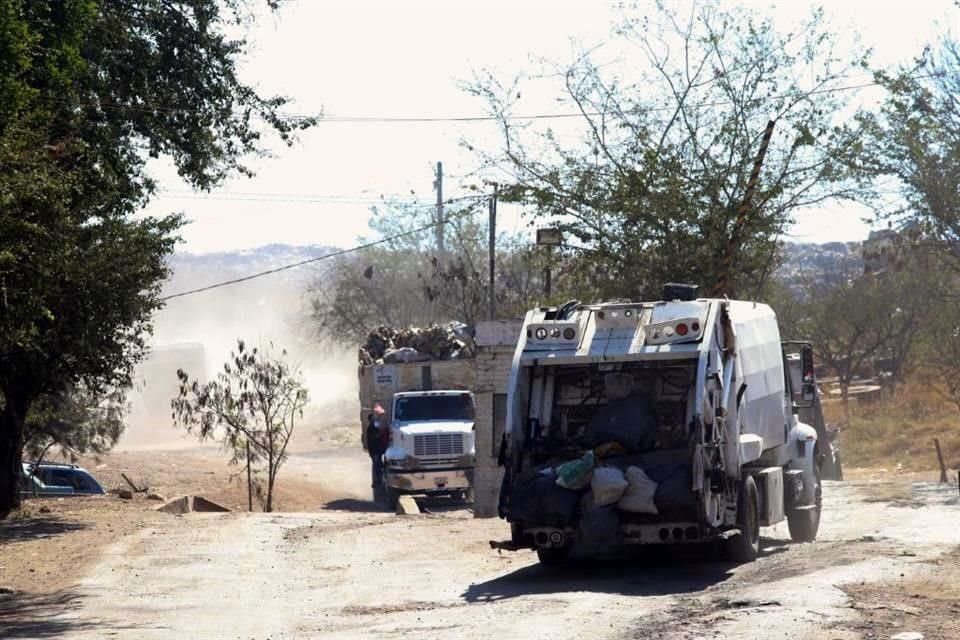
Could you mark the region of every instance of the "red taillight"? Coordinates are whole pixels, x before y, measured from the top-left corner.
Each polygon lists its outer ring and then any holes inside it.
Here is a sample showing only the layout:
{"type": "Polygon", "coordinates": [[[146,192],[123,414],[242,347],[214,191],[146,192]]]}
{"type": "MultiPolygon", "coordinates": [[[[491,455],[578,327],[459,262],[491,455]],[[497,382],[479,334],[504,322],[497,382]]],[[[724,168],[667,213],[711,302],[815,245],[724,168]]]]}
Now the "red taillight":
{"type": "Polygon", "coordinates": [[[676,326],[675,330],[678,335],[684,336],[688,333],[688,329],[687,325],[683,323],[680,323],[676,326]]]}

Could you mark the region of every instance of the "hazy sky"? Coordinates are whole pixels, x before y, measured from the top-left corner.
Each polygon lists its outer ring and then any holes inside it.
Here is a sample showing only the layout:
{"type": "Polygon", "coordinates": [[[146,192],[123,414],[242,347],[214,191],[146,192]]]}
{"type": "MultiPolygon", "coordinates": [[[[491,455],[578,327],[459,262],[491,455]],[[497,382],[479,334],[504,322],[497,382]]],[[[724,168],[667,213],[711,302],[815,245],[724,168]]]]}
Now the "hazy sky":
{"type": "MultiPolygon", "coordinates": [[[[333,118],[303,135],[294,149],[277,148],[275,157],[256,162],[257,177],[231,180],[208,196],[191,193],[167,166],[155,166],[164,191],[149,207],[151,214],[182,210],[192,222],[183,231],[183,250],[198,253],[249,248],[270,243],[352,245],[367,231],[368,208],[382,194],[430,204],[435,198],[432,185],[435,162],[445,162],[444,197],[463,195],[458,180],[476,166],[476,159],[459,145],[464,138],[494,147],[498,134],[490,123],[343,122],[336,117],[449,117],[483,115],[485,104],[463,92],[460,83],[471,78],[473,69],[497,69],[506,79],[531,68],[530,56],[566,60],[571,57],[574,41],[589,45],[607,37],[614,12],[601,2],[339,2],[300,0],[287,3],[277,16],[266,15],[249,34],[255,48],[244,66],[244,78],[267,93],[280,92],[294,98],[289,113],[308,113],[322,110],[333,118]]],[[[824,2],[840,31],[856,30],[875,51],[875,63],[888,64],[912,57],[941,30],[956,31],[960,12],[951,1],[874,2],[824,2]]],[[[854,207],[834,207],[803,212],[791,234],[800,241],[863,240],[869,228],[858,219],[867,212],[854,207]]],[[[749,3],[772,14],[785,29],[809,11],[810,3],[749,3]]],[[[501,222],[507,229],[519,229],[518,217],[507,210],[501,222]]]]}

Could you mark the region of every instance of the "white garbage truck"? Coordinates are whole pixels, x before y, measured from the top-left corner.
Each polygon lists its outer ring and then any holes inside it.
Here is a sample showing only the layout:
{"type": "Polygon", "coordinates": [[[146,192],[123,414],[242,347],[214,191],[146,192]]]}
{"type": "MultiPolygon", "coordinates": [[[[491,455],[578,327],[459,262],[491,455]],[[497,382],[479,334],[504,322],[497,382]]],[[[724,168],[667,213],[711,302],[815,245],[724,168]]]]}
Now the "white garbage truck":
{"type": "MultiPolygon", "coordinates": [[[[511,525],[511,539],[490,544],[500,549],[536,549],[541,563],[554,564],[573,556],[594,557],[618,553],[629,545],[688,544],[720,541],[731,560],[753,561],[759,552],[760,528],[786,520],[793,540],[810,541],[816,537],[822,507],[817,430],[798,421],[775,314],[769,306],[756,302],[696,297],[696,288],[688,285],[666,285],[662,301],[567,305],[528,311],[511,367],[506,426],[499,459],[505,470],[498,511],[511,525]]],[[[800,357],[813,359],[806,348],[800,357]]]]}
{"type": "Polygon", "coordinates": [[[361,414],[361,435],[364,447],[369,450],[365,430],[372,415],[389,430],[389,445],[382,457],[383,474],[379,485],[374,486],[374,498],[383,501],[389,510],[395,508],[399,496],[405,494],[420,496],[448,496],[472,501],[475,460],[474,396],[471,390],[475,376],[473,359],[457,360],[377,364],[361,366],[359,370],[359,383],[361,414]]]}

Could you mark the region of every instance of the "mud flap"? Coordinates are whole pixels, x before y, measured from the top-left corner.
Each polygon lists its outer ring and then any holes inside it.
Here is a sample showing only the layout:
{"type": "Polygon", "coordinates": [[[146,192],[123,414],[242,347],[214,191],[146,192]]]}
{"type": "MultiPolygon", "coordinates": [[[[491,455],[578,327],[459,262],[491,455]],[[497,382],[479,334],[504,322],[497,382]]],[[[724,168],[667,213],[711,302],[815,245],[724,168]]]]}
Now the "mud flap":
{"type": "Polygon", "coordinates": [[[519,546],[511,540],[504,540],[500,541],[490,540],[489,542],[491,549],[503,550],[512,551],[517,551],[523,548],[528,548],[519,546]]]}

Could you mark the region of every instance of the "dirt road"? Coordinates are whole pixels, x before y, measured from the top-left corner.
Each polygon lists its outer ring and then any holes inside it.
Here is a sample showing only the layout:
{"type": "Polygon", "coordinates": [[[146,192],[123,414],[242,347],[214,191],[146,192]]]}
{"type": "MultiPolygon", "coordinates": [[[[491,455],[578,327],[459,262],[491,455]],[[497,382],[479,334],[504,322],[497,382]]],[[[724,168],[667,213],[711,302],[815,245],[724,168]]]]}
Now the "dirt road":
{"type": "MultiPolygon", "coordinates": [[[[323,512],[306,514],[240,514],[171,516],[169,525],[150,527],[115,543],[74,590],[32,624],[7,630],[13,637],[262,638],[545,638],[656,638],[821,639],[889,638],[893,631],[864,630],[865,610],[837,585],[922,583],[957,558],[943,555],[959,544],[957,487],[926,484],[849,482],[827,484],[820,540],[812,544],[789,544],[785,525],[765,530],[765,551],[758,562],[739,567],[672,554],[621,562],[576,565],[559,571],[539,567],[532,553],[499,554],[488,549],[488,539],[505,537],[505,524],[498,520],[475,520],[464,510],[406,518],[370,511],[370,504],[358,498],[335,500],[323,512]]],[[[893,625],[928,622],[917,599],[893,625]]],[[[960,628],[940,621],[939,633],[926,628],[928,638],[960,638],[960,628]]]]}

